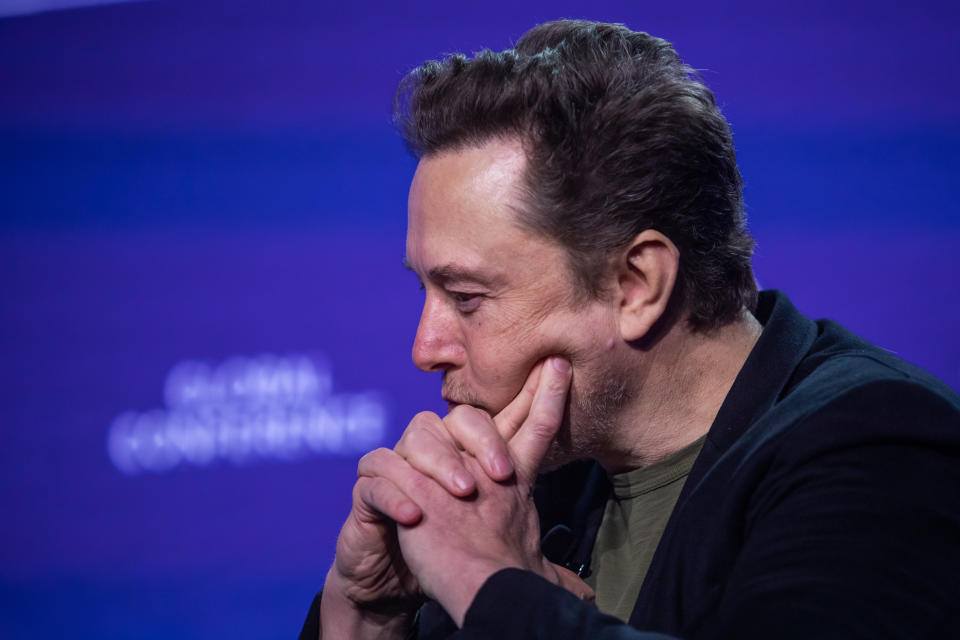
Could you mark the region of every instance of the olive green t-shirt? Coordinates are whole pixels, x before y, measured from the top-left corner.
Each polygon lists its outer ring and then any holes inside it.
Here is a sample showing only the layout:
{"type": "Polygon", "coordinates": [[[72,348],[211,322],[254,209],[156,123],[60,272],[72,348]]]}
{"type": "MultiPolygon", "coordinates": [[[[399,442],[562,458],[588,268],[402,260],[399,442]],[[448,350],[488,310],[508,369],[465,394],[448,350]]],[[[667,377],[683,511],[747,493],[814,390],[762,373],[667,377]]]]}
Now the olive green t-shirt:
{"type": "Polygon", "coordinates": [[[655,551],[690,470],[703,445],[704,437],[671,455],[648,466],[615,475],[611,479],[613,490],[607,503],[592,553],[591,564],[593,571],[586,581],[596,592],[596,605],[602,611],[628,621],[655,551]]]}

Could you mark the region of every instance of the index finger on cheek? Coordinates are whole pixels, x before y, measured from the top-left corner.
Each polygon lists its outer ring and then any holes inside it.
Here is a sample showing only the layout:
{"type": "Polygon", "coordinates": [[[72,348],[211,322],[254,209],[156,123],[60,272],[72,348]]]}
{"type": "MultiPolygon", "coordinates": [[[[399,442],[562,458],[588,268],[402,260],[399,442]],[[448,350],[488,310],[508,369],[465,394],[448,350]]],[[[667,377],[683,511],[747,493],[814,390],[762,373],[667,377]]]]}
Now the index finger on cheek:
{"type": "Polygon", "coordinates": [[[508,442],[517,432],[527,417],[531,408],[539,382],[545,361],[541,360],[531,369],[523,386],[515,398],[495,416],[494,420],[501,437],[508,442]]]}
{"type": "Polygon", "coordinates": [[[517,434],[510,442],[510,447],[516,466],[525,479],[532,481],[539,469],[542,461],[562,422],[572,377],[572,371],[570,362],[558,355],[550,358],[544,366],[529,414],[517,434]]]}

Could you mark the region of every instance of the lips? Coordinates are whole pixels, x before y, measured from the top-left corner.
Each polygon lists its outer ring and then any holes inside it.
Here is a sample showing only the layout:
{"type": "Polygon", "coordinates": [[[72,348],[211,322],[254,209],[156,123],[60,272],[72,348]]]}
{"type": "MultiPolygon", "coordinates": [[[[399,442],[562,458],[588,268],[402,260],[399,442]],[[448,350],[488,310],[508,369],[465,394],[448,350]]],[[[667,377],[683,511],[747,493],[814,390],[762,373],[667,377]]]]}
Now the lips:
{"type": "Polygon", "coordinates": [[[442,399],[447,403],[449,411],[458,405],[469,405],[487,412],[492,415],[492,412],[481,402],[479,397],[472,392],[472,390],[452,378],[445,372],[442,385],[441,394],[442,399]]]}
{"type": "Polygon", "coordinates": [[[483,405],[478,403],[466,402],[461,402],[446,400],[448,412],[452,411],[456,407],[461,405],[470,406],[480,410],[492,416],[494,415],[494,412],[490,411],[490,409],[483,405]]]}
{"type": "Polygon", "coordinates": [[[483,407],[473,403],[465,401],[451,399],[447,398],[443,398],[447,405],[449,410],[451,410],[455,407],[461,405],[473,406],[479,408],[483,408],[483,407]]]}

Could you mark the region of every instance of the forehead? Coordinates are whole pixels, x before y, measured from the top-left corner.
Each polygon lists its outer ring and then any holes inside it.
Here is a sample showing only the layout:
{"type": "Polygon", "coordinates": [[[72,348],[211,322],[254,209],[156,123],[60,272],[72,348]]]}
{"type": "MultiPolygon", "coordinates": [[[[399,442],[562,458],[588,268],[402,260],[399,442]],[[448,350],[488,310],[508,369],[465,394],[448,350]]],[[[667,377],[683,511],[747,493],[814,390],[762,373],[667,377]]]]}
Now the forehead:
{"type": "Polygon", "coordinates": [[[474,252],[486,254],[500,244],[514,240],[519,235],[529,235],[517,226],[516,212],[523,206],[520,186],[526,161],[521,143],[510,140],[495,140],[478,147],[469,147],[425,157],[420,162],[411,185],[408,206],[407,258],[414,266],[422,260],[436,261],[448,256],[434,255],[452,250],[459,252],[461,261],[474,252]]]}
{"type": "Polygon", "coordinates": [[[429,223],[434,227],[462,225],[478,218],[490,224],[513,224],[516,207],[520,206],[520,185],[526,160],[520,143],[512,140],[496,140],[478,147],[468,147],[424,157],[419,163],[410,188],[409,222],[414,224],[429,223]]]}

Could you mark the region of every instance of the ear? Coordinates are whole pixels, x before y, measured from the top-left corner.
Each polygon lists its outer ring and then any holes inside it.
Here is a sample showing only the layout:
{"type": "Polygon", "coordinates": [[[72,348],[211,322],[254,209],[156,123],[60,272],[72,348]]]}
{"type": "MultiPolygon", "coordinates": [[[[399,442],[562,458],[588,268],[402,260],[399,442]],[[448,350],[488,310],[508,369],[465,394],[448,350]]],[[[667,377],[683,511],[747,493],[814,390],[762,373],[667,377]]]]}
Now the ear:
{"type": "Polygon", "coordinates": [[[679,251],[672,241],[659,231],[648,229],[637,235],[617,260],[618,293],[620,302],[619,315],[620,332],[623,339],[630,342],[644,338],[665,313],[676,282],[679,266],[679,251]]]}

